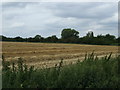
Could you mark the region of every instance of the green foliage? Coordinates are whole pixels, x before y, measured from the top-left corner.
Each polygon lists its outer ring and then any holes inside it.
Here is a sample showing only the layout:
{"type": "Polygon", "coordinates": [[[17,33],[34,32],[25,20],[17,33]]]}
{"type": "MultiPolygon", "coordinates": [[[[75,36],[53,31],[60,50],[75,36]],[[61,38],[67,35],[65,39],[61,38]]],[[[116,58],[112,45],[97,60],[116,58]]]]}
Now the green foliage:
{"type": "Polygon", "coordinates": [[[54,43],[58,42],[58,37],[57,39],[56,35],[52,35],[54,36],[48,37],[45,39],[45,42],[50,42],[54,43]]]}
{"type": "Polygon", "coordinates": [[[69,28],[67,29],[63,29],[61,34],[62,38],[62,39],[75,38],[79,38],[78,33],[79,35],[79,32],[73,29],[69,28]]]}
{"type": "Polygon", "coordinates": [[[89,31],[86,36],[87,37],[91,38],[94,37],[94,33],[91,31],[89,31]]]}
{"type": "Polygon", "coordinates": [[[53,35],[46,38],[42,37],[40,36],[42,35],[36,35],[36,36],[32,38],[33,37],[26,38],[18,37],[20,36],[13,38],[9,38],[4,36],[0,36],[0,42],[1,40],[4,41],[8,41],[23,42],[43,42],[47,43],[45,42],[49,43],[47,42],[52,43],[70,43],[85,44],[100,45],[120,45],[120,37],[117,38],[113,35],[108,34],[104,35],[97,35],[97,37],[95,37],[93,32],[91,31],[90,31],[86,34],[87,35],[79,38],[79,32],[76,30],[69,28],[66,29],[63,29],[61,33],[61,38],[58,39],[56,35],[53,35]]]}
{"type": "Polygon", "coordinates": [[[120,88],[120,56],[112,57],[111,58],[112,53],[110,53],[110,55],[100,58],[94,55],[94,50],[91,54],[87,54],[86,52],[85,58],[83,62],[78,61],[76,64],[74,64],[63,66],[63,61],[65,60],[61,60],[61,61],[58,65],[54,65],[56,66],[52,68],[39,69],[35,69],[33,66],[29,67],[25,64],[23,63],[23,59],[21,58],[20,57],[17,63],[18,64],[12,63],[11,68],[10,66],[9,68],[10,64],[6,63],[3,56],[3,70],[2,74],[3,78],[3,88],[120,88]]]}
{"type": "Polygon", "coordinates": [[[34,40],[32,41],[39,42],[40,42],[41,38],[42,38],[41,35],[37,35],[33,38],[34,40]]]}

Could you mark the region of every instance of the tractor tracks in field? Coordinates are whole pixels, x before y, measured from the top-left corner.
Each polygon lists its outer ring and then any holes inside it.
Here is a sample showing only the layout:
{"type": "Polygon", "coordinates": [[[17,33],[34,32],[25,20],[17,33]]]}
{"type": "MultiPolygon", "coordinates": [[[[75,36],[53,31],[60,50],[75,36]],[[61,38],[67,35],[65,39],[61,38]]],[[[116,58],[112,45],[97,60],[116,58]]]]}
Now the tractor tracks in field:
{"type": "MultiPolygon", "coordinates": [[[[62,59],[63,63],[63,67],[65,65],[74,64],[79,61],[82,62],[85,58],[85,56],[80,57],[72,58],[64,59],[64,58],[52,60],[40,60],[36,61],[36,60],[32,62],[30,61],[26,61],[28,62],[24,61],[24,62],[27,66],[28,64],[28,67],[33,66],[36,68],[49,68],[57,66],[55,65],[59,66],[59,64],[61,61],[62,59]]],[[[101,54],[97,54],[99,55],[95,54],[95,58],[97,56],[99,58],[103,57],[107,55],[107,56],[110,54],[103,54],[105,55],[101,54]]],[[[114,57],[118,54],[116,53],[114,53],[113,52],[112,57],[114,57]]],[[[2,67],[0,64],[0,69],[1,71],[2,67]]],[[[14,61],[17,62],[17,61],[18,60],[14,61]]]]}
{"type": "MultiPolygon", "coordinates": [[[[43,61],[28,63],[30,62],[26,63],[28,66],[34,66],[36,68],[48,68],[53,67],[57,65],[58,66],[61,61],[60,59],[59,60],[55,60],[43,61]]],[[[79,58],[65,59],[63,59],[63,65],[76,64],[74,63],[78,62],[78,59],[81,63],[85,58],[86,57],[79,57],[79,58]]],[[[100,56],[96,56],[99,58],[106,56],[106,55],[98,55],[100,56]]],[[[112,57],[116,56],[118,54],[112,54],[112,57]]],[[[107,56],[108,56],[109,55],[107,55],[107,56]]]]}

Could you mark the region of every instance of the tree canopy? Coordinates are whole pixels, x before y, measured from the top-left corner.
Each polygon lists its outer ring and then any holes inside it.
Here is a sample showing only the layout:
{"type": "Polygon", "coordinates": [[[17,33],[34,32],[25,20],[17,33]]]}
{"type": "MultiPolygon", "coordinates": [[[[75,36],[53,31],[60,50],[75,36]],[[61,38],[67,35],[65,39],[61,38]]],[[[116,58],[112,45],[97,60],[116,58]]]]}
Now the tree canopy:
{"type": "Polygon", "coordinates": [[[63,29],[61,34],[62,38],[62,39],[75,38],[79,38],[79,32],[73,29],[69,28],[67,29],[63,29]]]}

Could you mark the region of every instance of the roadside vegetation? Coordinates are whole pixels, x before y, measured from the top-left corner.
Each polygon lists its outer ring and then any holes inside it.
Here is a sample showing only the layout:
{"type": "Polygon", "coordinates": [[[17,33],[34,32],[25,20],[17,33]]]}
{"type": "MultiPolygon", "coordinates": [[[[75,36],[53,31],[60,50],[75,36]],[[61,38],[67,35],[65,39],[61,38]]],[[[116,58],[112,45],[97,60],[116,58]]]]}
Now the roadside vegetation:
{"type": "Polygon", "coordinates": [[[63,65],[63,60],[57,65],[51,68],[43,68],[45,69],[34,68],[34,66],[29,67],[22,61],[25,61],[21,58],[20,57],[17,63],[5,61],[4,57],[2,57],[2,62],[3,66],[2,71],[2,82],[3,88],[120,88],[120,56],[112,57],[111,58],[112,53],[111,52],[109,56],[107,56],[100,58],[96,57],[98,56],[94,56],[94,53],[90,53],[92,54],[86,54],[85,57],[84,61],[80,62],[79,60],[75,63],[77,64],[72,64],[64,66],[63,65]]]}

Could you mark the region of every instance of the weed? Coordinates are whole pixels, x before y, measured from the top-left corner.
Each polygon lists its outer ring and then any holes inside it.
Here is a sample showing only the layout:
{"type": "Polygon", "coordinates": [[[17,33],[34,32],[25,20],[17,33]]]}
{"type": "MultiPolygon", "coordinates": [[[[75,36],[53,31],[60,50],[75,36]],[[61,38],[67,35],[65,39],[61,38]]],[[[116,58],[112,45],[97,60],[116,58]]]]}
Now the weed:
{"type": "Polygon", "coordinates": [[[3,70],[2,74],[3,78],[2,83],[3,81],[3,88],[120,88],[120,56],[117,56],[113,58],[111,57],[112,53],[111,52],[109,56],[107,56],[100,58],[94,55],[94,51],[90,54],[85,53],[85,58],[83,62],[78,61],[76,64],[72,64],[64,66],[63,65],[63,58],[61,61],[58,66],[56,63],[55,67],[51,68],[39,69],[35,69],[34,66],[29,67],[25,64],[24,63],[22,58],[19,58],[17,64],[16,63],[12,63],[12,65],[10,68],[10,64],[7,60],[6,62],[4,58],[2,55],[3,63],[3,70]]]}

